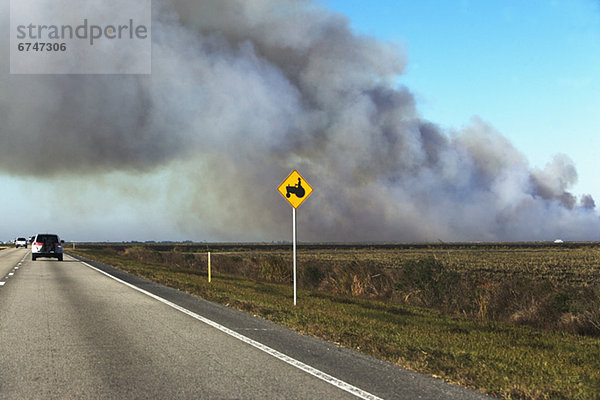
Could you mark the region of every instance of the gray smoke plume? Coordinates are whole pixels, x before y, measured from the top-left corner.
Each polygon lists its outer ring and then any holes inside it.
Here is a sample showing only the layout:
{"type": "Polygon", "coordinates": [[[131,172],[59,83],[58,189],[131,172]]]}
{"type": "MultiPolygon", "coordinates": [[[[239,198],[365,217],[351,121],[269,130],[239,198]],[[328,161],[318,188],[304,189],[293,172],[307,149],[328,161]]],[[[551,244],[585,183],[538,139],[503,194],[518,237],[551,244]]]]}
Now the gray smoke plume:
{"type": "MultiPolygon", "coordinates": [[[[351,32],[347,18],[330,12],[307,0],[166,0],[153,2],[152,41],[152,72],[151,76],[101,75],[8,75],[8,61],[3,58],[0,82],[0,169],[5,174],[56,181],[58,186],[103,187],[68,202],[78,211],[77,201],[86,202],[104,192],[132,197],[145,204],[155,201],[178,229],[191,235],[208,230],[214,240],[289,240],[290,209],[275,189],[292,169],[298,169],[316,190],[301,208],[300,240],[314,241],[548,240],[560,237],[571,240],[597,240],[600,224],[591,195],[578,200],[569,190],[578,178],[571,159],[559,155],[542,170],[530,168],[525,157],[489,124],[476,117],[461,131],[446,132],[419,117],[413,94],[396,83],[407,61],[401,48],[351,32]]],[[[8,6],[2,6],[2,24],[8,23],[8,6]]],[[[6,40],[0,50],[8,54],[6,40]]]]}

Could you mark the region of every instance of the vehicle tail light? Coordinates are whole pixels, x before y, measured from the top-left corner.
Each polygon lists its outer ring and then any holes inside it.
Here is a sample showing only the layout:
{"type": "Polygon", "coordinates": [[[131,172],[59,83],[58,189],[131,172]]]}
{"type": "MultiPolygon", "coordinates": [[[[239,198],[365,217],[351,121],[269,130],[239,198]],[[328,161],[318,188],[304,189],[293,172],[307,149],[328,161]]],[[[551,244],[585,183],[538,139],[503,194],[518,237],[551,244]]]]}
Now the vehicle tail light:
{"type": "Polygon", "coordinates": [[[42,246],[43,243],[39,242],[34,242],[33,244],[37,246],[42,246]]]}

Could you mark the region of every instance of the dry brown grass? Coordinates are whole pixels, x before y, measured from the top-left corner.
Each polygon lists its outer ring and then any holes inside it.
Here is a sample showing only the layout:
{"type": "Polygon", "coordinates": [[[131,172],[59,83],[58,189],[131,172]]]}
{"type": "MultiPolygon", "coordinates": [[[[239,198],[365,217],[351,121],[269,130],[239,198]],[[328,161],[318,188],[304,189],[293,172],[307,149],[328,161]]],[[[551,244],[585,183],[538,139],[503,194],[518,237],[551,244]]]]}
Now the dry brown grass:
{"type": "MultiPolygon", "coordinates": [[[[298,248],[298,288],[340,295],[345,295],[382,300],[397,304],[428,307],[447,313],[488,321],[498,321],[541,328],[595,336],[600,336],[600,245],[546,246],[498,245],[428,246],[402,246],[343,248],[332,246],[321,248],[298,248]]],[[[229,249],[212,251],[212,264],[215,271],[241,276],[263,282],[284,283],[292,281],[292,253],[277,246],[272,249],[247,249],[242,245],[229,249]]],[[[159,246],[138,246],[109,247],[108,251],[140,261],[171,264],[201,275],[208,269],[206,253],[210,246],[179,246],[166,249],[159,246]]]]}

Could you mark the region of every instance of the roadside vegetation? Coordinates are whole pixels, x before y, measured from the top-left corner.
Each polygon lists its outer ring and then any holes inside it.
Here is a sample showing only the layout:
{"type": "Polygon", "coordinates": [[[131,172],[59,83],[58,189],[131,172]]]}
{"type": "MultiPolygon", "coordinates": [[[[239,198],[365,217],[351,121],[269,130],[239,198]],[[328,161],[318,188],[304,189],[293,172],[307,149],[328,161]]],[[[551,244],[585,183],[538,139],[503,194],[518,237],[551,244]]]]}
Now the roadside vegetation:
{"type": "Polygon", "coordinates": [[[600,244],[585,243],[558,246],[534,244],[439,245],[401,246],[301,246],[298,255],[298,306],[293,305],[291,254],[284,246],[218,245],[80,245],[69,251],[195,295],[257,315],[309,335],[313,335],[417,371],[424,372],[498,397],[514,399],[600,399],[600,244]],[[212,259],[212,283],[207,280],[207,251],[212,259]]]}

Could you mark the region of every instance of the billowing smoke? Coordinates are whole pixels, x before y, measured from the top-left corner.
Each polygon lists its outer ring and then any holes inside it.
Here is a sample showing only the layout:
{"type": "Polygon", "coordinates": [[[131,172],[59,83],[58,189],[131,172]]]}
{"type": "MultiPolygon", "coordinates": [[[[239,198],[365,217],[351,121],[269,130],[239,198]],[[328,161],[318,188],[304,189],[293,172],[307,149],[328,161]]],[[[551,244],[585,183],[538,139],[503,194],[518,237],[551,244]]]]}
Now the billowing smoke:
{"type": "MultiPolygon", "coordinates": [[[[547,240],[559,237],[572,240],[597,240],[600,224],[591,195],[578,198],[568,191],[578,179],[572,160],[558,155],[542,170],[532,169],[523,155],[489,124],[476,117],[461,131],[445,132],[419,115],[412,92],[396,83],[406,63],[402,49],[352,32],[345,17],[327,11],[308,0],[159,0],[153,3],[152,75],[8,75],[8,60],[3,57],[0,84],[0,170],[9,175],[56,181],[58,185],[104,186],[92,195],[106,193],[133,196],[145,205],[161,198],[159,210],[193,238],[196,231],[209,231],[213,240],[289,240],[290,209],[274,188],[296,167],[316,190],[301,208],[300,240],[313,241],[547,240]],[[119,180],[107,179],[117,173],[119,180]]],[[[2,24],[8,22],[8,6],[2,6],[2,24]]],[[[0,49],[8,55],[6,40],[0,49]]],[[[80,201],[90,200],[83,193],[80,201]]]]}

